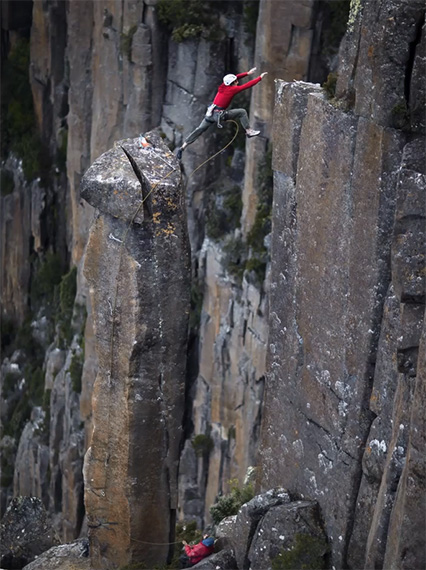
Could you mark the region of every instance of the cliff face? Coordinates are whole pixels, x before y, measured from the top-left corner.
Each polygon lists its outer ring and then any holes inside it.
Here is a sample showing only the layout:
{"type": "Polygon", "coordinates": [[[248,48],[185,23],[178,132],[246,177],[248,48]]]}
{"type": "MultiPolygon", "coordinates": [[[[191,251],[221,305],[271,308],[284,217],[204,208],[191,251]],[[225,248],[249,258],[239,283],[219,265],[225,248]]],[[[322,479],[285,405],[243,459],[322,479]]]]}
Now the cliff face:
{"type": "MultiPolygon", "coordinates": [[[[140,542],[169,542],[175,516],[203,524],[218,493],[227,491],[229,478],[243,482],[248,466],[258,464],[262,491],[280,485],[320,504],[336,567],[411,567],[419,560],[420,497],[424,496],[424,319],[424,7],[417,1],[353,2],[347,37],[342,47],[335,100],[329,101],[318,85],[285,81],[318,79],[323,35],[334,2],[262,0],[250,33],[244,2],[226,2],[217,16],[216,41],[205,35],[176,43],[159,23],[157,0],[32,3],[30,79],[37,123],[50,156],[66,153],[66,172],[53,166],[47,179],[25,182],[20,164],[12,154],[5,167],[14,177],[14,192],[2,198],[2,314],[17,325],[36,342],[7,355],[2,366],[2,398],[9,426],[18,425],[23,406],[35,406],[19,442],[8,433],[0,444],[10,458],[14,494],[38,494],[49,509],[64,541],[85,533],[83,489],[94,565],[100,567],[128,560],[165,561],[168,551],[140,542]],[[233,131],[213,129],[185,151],[182,166],[185,191],[177,173],[136,213],[141,187],[146,196],[174,159],[152,132],[159,154],[152,163],[131,138],[158,126],[172,148],[197,126],[225,71],[247,71],[254,63],[270,75],[252,90],[250,121],[263,135],[224,152],[195,173],[194,169],[228,143],[233,131]],[[257,277],[247,261],[259,261],[246,242],[257,225],[266,150],[272,136],[274,190],[271,236],[265,217],[261,261],[266,263],[266,279],[257,277]],[[222,192],[242,198],[237,223],[218,238],[208,228],[217,210],[229,208],[222,192]],[[54,292],[37,279],[55,255],[64,261],[51,283],[61,291],[59,309],[52,310],[54,292]],[[190,294],[200,313],[191,325],[185,404],[183,396],[186,313],[190,294]],[[150,506],[140,510],[141,497],[163,514],[156,519],[150,506]],[[186,226],[191,247],[191,285],[189,279],[186,226]],[[240,270],[239,279],[230,270],[230,259],[240,270]],[[41,301],[34,302],[33,291],[42,288],[41,301]],[[82,473],[83,457],[88,449],[84,481],[82,473]],[[114,143],[121,140],[130,158],[114,143]],[[37,369],[25,367],[37,357],[37,369]],[[61,317],[50,323],[53,311],[61,317]],[[261,429],[261,455],[257,457],[261,429]]],[[[236,106],[249,105],[242,95],[236,106]]]]}
{"type": "Polygon", "coordinates": [[[284,482],[289,488],[319,501],[330,541],[334,566],[399,568],[419,565],[424,558],[419,533],[414,530],[424,513],[424,460],[419,457],[419,446],[424,445],[424,420],[420,420],[418,406],[424,406],[424,360],[419,349],[425,336],[424,315],[425,286],[424,273],[425,229],[424,182],[424,125],[417,112],[424,99],[424,85],[419,82],[420,67],[424,66],[424,8],[418,3],[403,4],[388,2],[378,18],[378,4],[368,1],[356,16],[343,48],[336,98],[328,102],[321,91],[308,84],[288,84],[277,80],[274,122],[274,191],[269,336],[266,385],[261,444],[261,487],[265,489],[284,482]],[[396,114],[402,103],[404,110],[404,129],[395,129],[396,114]],[[407,551],[403,551],[402,537],[409,537],[407,551]]]}

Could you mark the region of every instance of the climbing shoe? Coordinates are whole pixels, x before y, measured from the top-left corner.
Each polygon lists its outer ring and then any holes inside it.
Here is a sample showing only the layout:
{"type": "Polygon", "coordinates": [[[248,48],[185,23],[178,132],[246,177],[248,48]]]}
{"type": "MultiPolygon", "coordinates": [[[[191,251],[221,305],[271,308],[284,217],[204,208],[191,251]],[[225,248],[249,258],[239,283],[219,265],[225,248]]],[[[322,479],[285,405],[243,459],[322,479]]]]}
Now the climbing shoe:
{"type": "Polygon", "coordinates": [[[258,129],[257,131],[250,128],[246,130],[246,136],[249,138],[256,136],[260,134],[260,132],[258,129]]]}
{"type": "Polygon", "coordinates": [[[176,155],[177,160],[181,160],[182,156],[183,149],[180,147],[177,152],[176,155]]]}

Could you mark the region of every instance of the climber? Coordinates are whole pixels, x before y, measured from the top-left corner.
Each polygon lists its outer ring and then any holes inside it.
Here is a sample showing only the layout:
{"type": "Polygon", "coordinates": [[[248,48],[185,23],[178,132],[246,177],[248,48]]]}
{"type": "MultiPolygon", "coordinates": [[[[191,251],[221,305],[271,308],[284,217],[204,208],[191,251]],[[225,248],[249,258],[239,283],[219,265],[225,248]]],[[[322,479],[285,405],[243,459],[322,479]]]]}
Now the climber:
{"type": "Polygon", "coordinates": [[[238,80],[255,72],[256,68],[253,68],[246,72],[235,75],[231,74],[224,75],[223,82],[219,87],[213,102],[208,108],[205,116],[200,124],[185,140],[183,144],[178,150],[176,156],[179,161],[182,157],[182,153],[188,145],[194,142],[200,135],[214,124],[221,128],[223,128],[219,121],[239,118],[248,138],[259,135],[260,131],[250,129],[248,116],[245,109],[234,109],[226,111],[234,96],[238,93],[252,87],[261,81],[267,72],[260,73],[260,76],[242,85],[238,85],[238,80]]]}
{"type": "Polygon", "coordinates": [[[214,546],[214,538],[209,536],[208,534],[204,534],[202,540],[197,544],[193,546],[189,545],[184,539],[182,542],[184,546],[185,553],[181,555],[179,559],[180,563],[180,568],[189,568],[193,566],[208,556],[213,553],[214,546]]]}

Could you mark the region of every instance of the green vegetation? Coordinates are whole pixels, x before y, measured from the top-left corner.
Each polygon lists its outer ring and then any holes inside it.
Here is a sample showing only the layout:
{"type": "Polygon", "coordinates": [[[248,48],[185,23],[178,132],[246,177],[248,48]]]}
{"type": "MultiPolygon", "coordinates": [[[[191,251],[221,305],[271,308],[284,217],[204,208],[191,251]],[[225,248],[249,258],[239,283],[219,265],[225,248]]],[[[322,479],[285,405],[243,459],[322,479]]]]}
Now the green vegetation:
{"type": "Polygon", "coordinates": [[[322,85],[322,86],[325,91],[328,100],[333,99],[334,99],[336,90],[337,80],[338,77],[336,73],[329,73],[327,77],[327,79],[322,85]]]}
{"type": "Polygon", "coordinates": [[[12,438],[7,442],[2,442],[1,453],[2,458],[1,471],[1,475],[0,484],[2,488],[6,488],[10,486],[13,482],[14,470],[14,459],[16,451],[16,441],[12,438]]]}
{"type": "Polygon", "coordinates": [[[321,40],[322,47],[321,51],[323,56],[331,56],[337,54],[339,49],[340,43],[345,33],[348,21],[350,8],[350,0],[325,0],[325,5],[324,16],[325,22],[323,25],[323,32],[321,40]]]}
{"type": "Polygon", "coordinates": [[[40,365],[29,364],[25,367],[23,375],[24,380],[20,378],[19,381],[22,386],[22,392],[19,400],[13,410],[10,418],[4,418],[3,429],[2,435],[9,435],[13,437],[18,438],[21,433],[26,422],[30,419],[31,411],[33,407],[42,405],[44,388],[44,373],[40,365]]]}
{"type": "Polygon", "coordinates": [[[322,570],[326,568],[325,557],[328,551],[328,547],[324,538],[320,538],[307,534],[300,533],[295,535],[294,541],[291,548],[282,550],[272,561],[272,570],[322,570]]]}
{"type": "Polygon", "coordinates": [[[252,36],[255,36],[256,32],[260,1],[258,0],[249,0],[245,2],[243,16],[244,20],[244,28],[246,33],[252,36]]]}
{"type": "Polygon", "coordinates": [[[258,201],[255,219],[254,223],[247,237],[247,243],[250,249],[250,255],[246,265],[246,269],[253,272],[260,283],[262,283],[265,277],[266,268],[268,257],[268,252],[265,243],[265,238],[271,231],[271,215],[273,195],[272,147],[269,147],[260,165],[257,182],[257,193],[258,201]]]}
{"type": "Polygon", "coordinates": [[[59,340],[59,344],[63,347],[67,346],[71,343],[73,335],[72,320],[74,304],[77,288],[77,269],[74,265],[69,272],[62,277],[59,287],[59,301],[56,316],[56,321],[58,326],[59,340]]]}
{"type": "Polygon", "coordinates": [[[60,283],[62,274],[62,262],[60,256],[55,253],[48,252],[44,258],[40,261],[37,260],[34,264],[34,274],[31,281],[31,289],[30,293],[31,301],[31,305],[33,309],[38,308],[41,304],[48,305],[53,305],[55,288],[60,283]]]}
{"type": "Polygon", "coordinates": [[[30,48],[28,39],[20,38],[15,44],[4,64],[2,75],[1,96],[1,128],[2,132],[1,143],[1,156],[3,161],[11,151],[21,158],[25,177],[30,181],[41,175],[46,159],[37,130],[34,111],[31,87],[29,81],[30,48]]]}
{"type": "Polygon", "coordinates": [[[227,270],[240,284],[246,271],[261,285],[264,281],[268,257],[268,252],[265,242],[265,237],[271,232],[271,215],[273,191],[272,152],[271,146],[265,154],[259,166],[256,188],[258,202],[255,220],[245,242],[239,234],[235,234],[234,230],[239,227],[242,208],[241,193],[237,193],[238,187],[233,188],[233,201],[229,201],[220,196],[216,197],[215,208],[208,213],[207,232],[212,239],[223,241],[224,265],[227,270]]]}
{"type": "Polygon", "coordinates": [[[202,35],[211,41],[219,40],[221,36],[218,21],[219,7],[220,2],[213,3],[206,0],[159,0],[157,7],[159,20],[172,31],[172,40],[179,42],[199,37],[202,35]]]}
{"type": "Polygon", "coordinates": [[[71,378],[72,387],[73,391],[80,394],[82,387],[82,378],[84,359],[84,351],[73,351],[71,362],[68,371],[71,378]]]}
{"type": "Polygon", "coordinates": [[[254,496],[254,489],[251,483],[247,484],[240,488],[237,480],[230,480],[231,490],[229,494],[223,495],[218,498],[217,502],[210,507],[210,514],[214,523],[217,524],[225,518],[237,514],[242,505],[251,500],[254,496]]]}
{"type": "Polygon", "coordinates": [[[197,529],[196,521],[189,521],[191,522],[178,523],[176,526],[176,536],[175,540],[178,541],[186,540],[189,543],[197,543],[201,540],[203,535],[201,530],[197,529]]]}
{"type": "Polygon", "coordinates": [[[362,4],[363,6],[362,0],[350,0],[350,7],[347,26],[348,31],[351,32],[354,30],[355,23],[357,20],[362,10],[362,4]]]}
{"type": "Polygon", "coordinates": [[[224,266],[230,275],[234,277],[239,284],[241,284],[246,267],[247,257],[247,245],[239,234],[236,238],[232,235],[225,240],[223,247],[224,256],[223,263],[224,266]]]}
{"type": "Polygon", "coordinates": [[[391,112],[392,122],[392,126],[397,129],[405,130],[405,129],[409,128],[410,121],[410,117],[408,108],[405,100],[402,100],[392,108],[391,112]]]}
{"type": "Polygon", "coordinates": [[[214,448],[214,442],[210,435],[206,434],[197,434],[192,440],[192,445],[195,451],[196,455],[200,457],[204,456],[208,457],[211,452],[214,448]]]}
{"type": "Polygon", "coordinates": [[[131,60],[133,36],[137,30],[137,26],[135,25],[130,28],[127,33],[121,33],[120,49],[122,54],[126,55],[129,61],[131,60]]]}
{"type": "Polygon", "coordinates": [[[3,317],[0,319],[1,339],[1,355],[8,356],[10,352],[10,348],[13,347],[16,335],[16,328],[14,322],[10,319],[3,317]]]}
{"type": "Polygon", "coordinates": [[[21,378],[21,374],[18,372],[7,372],[4,377],[2,389],[2,396],[6,399],[15,389],[17,384],[21,378]]]}
{"type": "Polygon", "coordinates": [[[189,323],[190,329],[198,329],[200,322],[203,300],[203,293],[201,287],[201,285],[198,280],[193,280],[191,287],[191,307],[189,319],[189,323]]]}
{"type": "MultiPolygon", "coordinates": [[[[35,314],[43,307],[43,314],[49,318],[51,330],[47,331],[49,337],[55,329],[58,334],[58,344],[62,349],[70,345],[74,331],[72,322],[76,289],[77,270],[74,266],[68,273],[62,276],[62,262],[56,253],[47,253],[43,260],[34,263],[35,269],[30,292],[32,310],[22,326],[16,330],[12,322],[2,322],[2,347],[10,354],[17,348],[23,351],[27,363],[22,373],[13,372],[6,375],[2,393],[3,397],[15,398],[19,396],[8,417],[3,418],[3,434],[19,438],[25,423],[29,420],[33,406],[42,406],[46,414],[43,433],[48,433],[49,418],[50,393],[44,391],[45,374],[43,368],[45,349],[35,337],[32,322],[35,314]]],[[[81,351],[76,351],[72,357],[69,370],[71,376],[73,391],[81,393],[81,380],[84,355],[84,346],[81,351]]],[[[85,308],[79,312],[75,311],[78,315],[78,323],[83,329],[86,315],[85,308]]]]}
{"type": "Polygon", "coordinates": [[[242,209],[242,192],[240,187],[236,185],[232,188],[221,193],[211,192],[211,200],[207,210],[206,231],[208,236],[212,239],[217,241],[223,238],[224,236],[240,226],[240,221],[242,209]]]}
{"type": "Polygon", "coordinates": [[[43,348],[40,344],[34,337],[30,318],[29,317],[17,331],[11,349],[15,346],[20,348],[25,354],[27,364],[25,366],[23,372],[11,372],[6,375],[2,390],[2,397],[6,399],[11,398],[15,403],[9,414],[3,418],[3,424],[2,435],[9,435],[18,439],[26,422],[30,419],[32,407],[42,405],[44,388],[44,374],[43,370],[44,352],[43,348]]]}

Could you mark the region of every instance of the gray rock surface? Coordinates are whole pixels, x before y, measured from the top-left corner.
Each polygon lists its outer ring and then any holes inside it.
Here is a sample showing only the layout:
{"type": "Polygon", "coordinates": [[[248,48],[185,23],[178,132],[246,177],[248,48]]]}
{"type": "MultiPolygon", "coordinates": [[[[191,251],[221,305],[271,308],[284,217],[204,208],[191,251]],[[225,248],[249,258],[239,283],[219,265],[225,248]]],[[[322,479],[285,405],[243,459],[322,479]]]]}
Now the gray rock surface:
{"type": "Polygon", "coordinates": [[[237,515],[232,536],[232,545],[234,550],[238,568],[243,569],[247,569],[250,565],[251,558],[250,553],[253,542],[257,540],[260,527],[260,523],[271,509],[280,505],[290,503],[291,499],[287,491],[280,488],[276,488],[256,496],[250,501],[242,506],[237,515]]]}
{"type": "Polygon", "coordinates": [[[374,1],[354,2],[349,22],[349,31],[342,46],[336,96],[347,99],[350,105],[355,105],[354,110],[356,114],[370,119],[379,125],[390,126],[398,128],[410,126],[413,130],[425,130],[424,115],[420,109],[424,108],[425,94],[424,81],[420,81],[419,66],[424,65],[425,49],[424,4],[421,0],[413,0],[409,2],[397,0],[388,0],[382,5],[374,1]]]}
{"type": "Polygon", "coordinates": [[[250,231],[255,220],[258,198],[256,192],[257,179],[259,174],[259,159],[266,151],[268,142],[271,138],[273,123],[276,123],[275,117],[274,100],[275,96],[274,79],[279,78],[286,81],[307,80],[315,49],[314,40],[316,29],[315,13],[320,7],[315,1],[309,0],[302,2],[293,1],[279,2],[272,0],[262,0],[259,4],[259,14],[257,24],[255,63],[258,73],[267,71],[268,75],[250,92],[250,119],[252,128],[259,129],[262,133],[246,145],[246,165],[243,200],[242,229],[245,236],[250,231]]]}
{"type": "Polygon", "coordinates": [[[0,530],[1,537],[0,544],[0,563],[3,568],[21,568],[32,561],[39,555],[55,545],[59,544],[59,539],[50,522],[46,511],[40,499],[35,497],[20,497],[13,498],[1,521],[0,530]]]}
{"type": "Polygon", "coordinates": [[[420,568],[424,562],[424,539],[406,516],[405,492],[414,509],[412,519],[417,520],[424,507],[424,484],[405,469],[412,452],[415,471],[424,474],[424,464],[416,453],[425,427],[417,413],[425,362],[418,352],[424,329],[424,253],[425,249],[424,170],[424,128],[413,118],[424,94],[417,87],[415,99],[408,99],[413,113],[400,125],[391,114],[404,92],[404,80],[418,81],[411,71],[422,58],[424,9],[414,1],[406,11],[406,3],[389,0],[379,8],[389,16],[384,24],[377,19],[378,3],[366,1],[355,18],[357,3],[353,3],[347,45],[343,51],[336,100],[329,103],[307,85],[276,82],[276,115],[280,121],[274,124],[274,191],[269,344],[261,452],[263,489],[283,481],[290,490],[318,499],[332,550],[333,566],[348,565],[353,568],[396,567],[405,564],[420,568]],[[411,531],[409,546],[403,555],[401,539],[411,531]],[[388,44],[393,34],[399,36],[392,48],[388,44]],[[415,432],[416,443],[412,451],[410,442],[415,432]]]}
{"type": "Polygon", "coordinates": [[[221,550],[221,551],[213,554],[206,558],[202,560],[197,564],[192,567],[198,570],[239,570],[234,557],[231,550],[221,550]]]}
{"type": "Polygon", "coordinates": [[[102,569],[133,561],[152,565],[166,560],[177,501],[177,476],[183,415],[190,286],[190,261],[186,219],[179,166],[157,133],[151,132],[146,135],[156,149],[140,150],[136,140],[117,142],[117,148],[109,151],[87,171],[82,182],[82,196],[100,211],[93,224],[85,260],[85,275],[90,288],[99,368],[93,394],[93,435],[84,466],[85,503],[88,522],[92,565],[102,569]],[[133,179],[123,169],[121,155],[133,164],[133,179]],[[136,197],[136,180],[143,182],[136,197]],[[104,168],[106,161],[112,165],[107,173],[104,168]],[[116,185],[109,183],[117,174],[116,185]],[[153,547],[150,543],[165,543],[153,547]],[[128,158],[120,146],[126,149],[128,158]]]}
{"type": "MultiPolygon", "coordinates": [[[[312,552],[304,552],[314,544],[315,556],[322,558],[328,553],[327,539],[322,524],[317,502],[305,500],[293,500],[285,489],[275,488],[255,497],[241,507],[237,515],[224,519],[217,527],[215,531],[216,540],[215,549],[227,554],[236,566],[229,566],[230,569],[247,570],[270,569],[273,561],[281,552],[294,549],[298,553],[292,561],[302,564],[308,562],[312,563],[312,552]]],[[[208,561],[214,561],[213,555],[208,561]]]]}
{"type": "Polygon", "coordinates": [[[72,543],[62,544],[51,548],[37,557],[34,561],[24,567],[25,570],[90,570],[89,545],[87,539],[81,539],[72,543]]]}
{"type": "Polygon", "coordinates": [[[41,498],[45,507],[48,507],[49,497],[48,479],[49,459],[49,450],[47,438],[48,427],[46,425],[45,412],[39,407],[33,409],[30,421],[27,422],[22,433],[16,455],[15,462],[13,492],[14,496],[28,496],[41,498]]]}
{"type": "Polygon", "coordinates": [[[272,507],[267,512],[260,523],[247,554],[247,563],[242,568],[269,570],[273,561],[281,551],[294,548],[298,534],[318,539],[322,544],[320,555],[325,556],[327,552],[326,536],[320,523],[318,505],[315,501],[295,501],[290,503],[272,507]]]}

